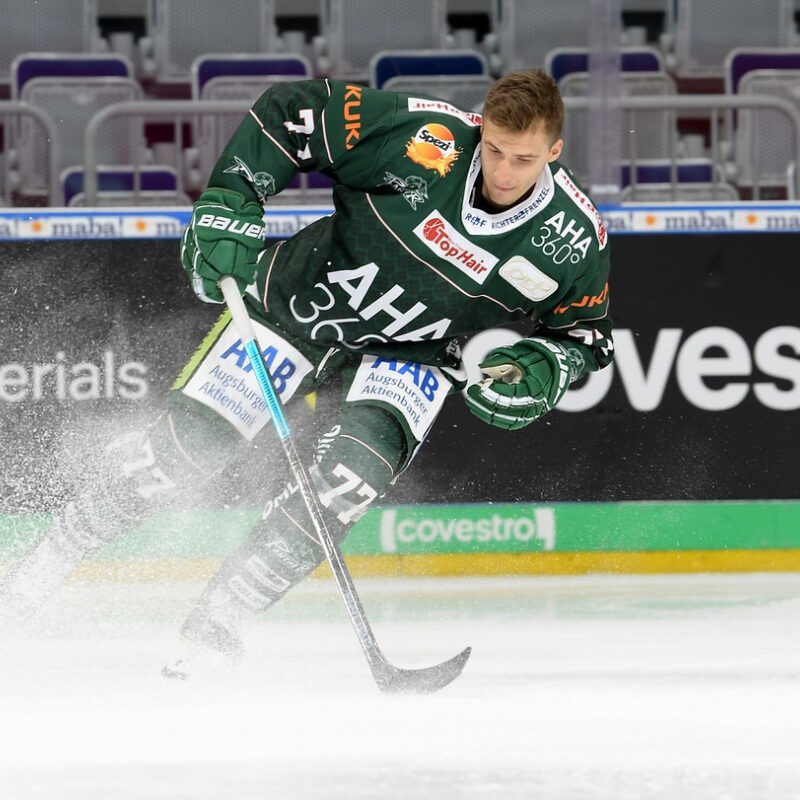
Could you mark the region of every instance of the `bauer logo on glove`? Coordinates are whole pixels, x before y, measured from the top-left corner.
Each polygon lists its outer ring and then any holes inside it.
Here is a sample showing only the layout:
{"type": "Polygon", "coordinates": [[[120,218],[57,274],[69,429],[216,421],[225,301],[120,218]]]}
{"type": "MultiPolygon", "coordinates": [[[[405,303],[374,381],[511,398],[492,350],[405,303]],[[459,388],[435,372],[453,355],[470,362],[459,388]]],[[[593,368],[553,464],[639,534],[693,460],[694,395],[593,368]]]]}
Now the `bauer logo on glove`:
{"type": "Polygon", "coordinates": [[[227,231],[232,234],[238,234],[256,239],[263,240],[264,232],[264,228],[263,224],[255,223],[249,223],[244,220],[233,219],[227,216],[223,216],[207,213],[200,216],[196,223],[196,227],[208,227],[223,231],[227,231]]]}
{"type": "Polygon", "coordinates": [[[263,209],[259,203],[246,200],[240,193],[222,189],[206,189],[194,205],[191,221],[183,233],[181,252],[182,263],[197,296],[205,302],[222,303],[222,294],[217,285],[221,277],[229,275],[235,279],[241,293],[254,280],[258,255],[262,248],[265,229],[263,221],[263,209]]]}
{"type": "Polygon", "coordinates": [[[569,359],[566,350],[559,344],[542,336],[520,340],[513,345],[494,349],[479,366],[487,378],[467,388],[467,407],[483,421],[500,428],[511,430],[526,426],[553,408],[561,400],[569,385],[572,375],[569,359]]]}

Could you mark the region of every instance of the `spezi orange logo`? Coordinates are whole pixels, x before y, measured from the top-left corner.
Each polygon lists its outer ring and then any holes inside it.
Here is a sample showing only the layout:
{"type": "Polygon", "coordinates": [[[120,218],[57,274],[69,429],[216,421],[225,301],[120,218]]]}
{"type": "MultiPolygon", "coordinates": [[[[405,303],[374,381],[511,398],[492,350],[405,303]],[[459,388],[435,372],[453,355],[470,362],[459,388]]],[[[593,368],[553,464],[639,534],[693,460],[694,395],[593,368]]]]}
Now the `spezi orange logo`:
{"type": "Polygon", "coordinates": [[[418,130],[414,137],[410,139],[406,146],[406,156],[416,163],[427,169],[433,170],[443,177],[448,173],[462,151],[460,148],[456,148],[453,135],[447,127],[436,123],[428,123],[418,130]]]}

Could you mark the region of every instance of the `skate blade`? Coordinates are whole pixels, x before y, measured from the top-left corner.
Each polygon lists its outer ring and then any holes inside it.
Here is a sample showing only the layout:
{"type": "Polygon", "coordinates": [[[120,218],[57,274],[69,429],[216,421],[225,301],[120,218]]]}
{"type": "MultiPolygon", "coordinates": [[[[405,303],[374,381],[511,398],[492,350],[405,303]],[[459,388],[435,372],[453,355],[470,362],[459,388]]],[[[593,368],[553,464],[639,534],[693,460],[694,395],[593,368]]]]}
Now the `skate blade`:
{"type": "Polygon", "coordinates": [[[161,670],[162,676],[168,679],[182,681],[213,676],[220,676],[232,673],[240,660],[215,650],[214,649],[199,647],[193,647],[190,653],[180,655],[164,665],[161,670]]]}

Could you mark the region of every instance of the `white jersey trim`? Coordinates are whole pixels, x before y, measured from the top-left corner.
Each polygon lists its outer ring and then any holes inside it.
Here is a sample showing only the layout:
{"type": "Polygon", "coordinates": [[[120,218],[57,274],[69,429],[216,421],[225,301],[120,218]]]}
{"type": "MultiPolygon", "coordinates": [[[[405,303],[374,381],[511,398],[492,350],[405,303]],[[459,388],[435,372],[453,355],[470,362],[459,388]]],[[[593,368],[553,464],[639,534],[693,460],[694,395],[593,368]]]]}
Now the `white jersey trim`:
{"type": "Polygon", "coordinates": [[[275,146],[278,150],[284,154],[287,158],[296,168],[299,167],[299,162],[289,154],[287,150],[282,146],[278,140],[268,132],[262,121],[251,108],[249,113],[258,124],[262,132],[275,146]]]}
{"type": "MultiPolygon", "coordinates": [[[[327,103],[320,114],[321,120],[322,134],[326,153],[329,163],[333,163],[333,158],[327,132],[327,126],[326,122],[327,114],[327,103]]],[[[331,87],[328,79],[325,79],[325,83],[328,93],[328,99],[330,100],[332,93],[331,87]]]]}
{"type": "Polygon", "coordinates": [[[471,112],[462,110],[444,101],[428,98],[409,97],[407,103],[408,112],[424,112],[428,113],[433,112],[440,113],[455,117],[470,126],[475,127],[480,125],[482,120],[481,114],[477,112],[471,112]]]}
{"type": "Polygon", "coordinates": [[[463,193],[461,216],[464,227],[470,234],[487,235],[501,234],[526,224],[537,214],[549,204],[555,193],[553,177],[549,164],[546,164],[530,195],[514,206],[500,213],[491,214],[475,207],[471,203],[476,182],[481,170],[481,146],[480,141],[475,150],[463,193]]]}
{"type": "Polygon", "coordinates": [[[596,235],[600,250],[604,249],[608,240],[606,228],[598,211],[588,196],[574,182],[562,167],[555,175],[555,180],[576,205],[585,215],[593,225],[596,235]]]}

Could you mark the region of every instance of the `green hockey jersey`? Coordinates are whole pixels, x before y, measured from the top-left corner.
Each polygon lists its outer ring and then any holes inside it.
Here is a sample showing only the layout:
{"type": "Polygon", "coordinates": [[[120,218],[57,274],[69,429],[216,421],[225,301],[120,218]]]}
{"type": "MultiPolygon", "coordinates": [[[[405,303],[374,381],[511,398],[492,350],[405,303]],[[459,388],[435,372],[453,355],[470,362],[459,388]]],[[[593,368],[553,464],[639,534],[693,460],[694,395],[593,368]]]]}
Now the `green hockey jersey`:
{"type": "Polygon", "coordinates": [[[609,251],[607,234],[596,208],[569,172],[556,161],[546,166],[531,193],[513,207],[492,215],[472,204],[480,171],[480,116],[429,97],[375,90],[330,79],[276,84],[258,99],[219,157],[208,186],[234,190],[263,203],[289,185],[298,171],[318,171],[332,178],[335,213],[312,224],[287,241],[270,247],[261,257],[257,285],[264,315],[293,336],[318,343],[426,363],[448,364],[449,342],[489,328],[531,320],[531,331],[560,341],[571,355],[575,377],[609,364],[613,353],[608,307],[609,251]]]}

